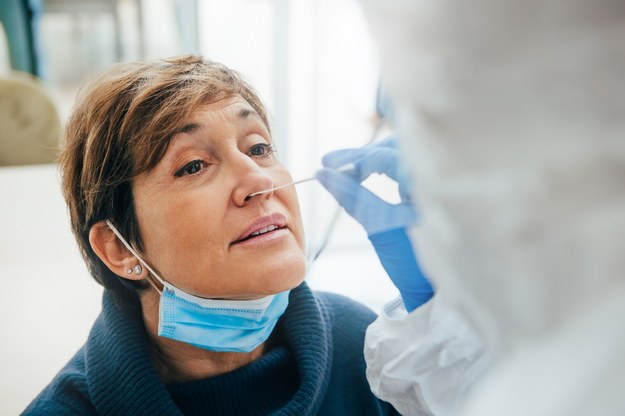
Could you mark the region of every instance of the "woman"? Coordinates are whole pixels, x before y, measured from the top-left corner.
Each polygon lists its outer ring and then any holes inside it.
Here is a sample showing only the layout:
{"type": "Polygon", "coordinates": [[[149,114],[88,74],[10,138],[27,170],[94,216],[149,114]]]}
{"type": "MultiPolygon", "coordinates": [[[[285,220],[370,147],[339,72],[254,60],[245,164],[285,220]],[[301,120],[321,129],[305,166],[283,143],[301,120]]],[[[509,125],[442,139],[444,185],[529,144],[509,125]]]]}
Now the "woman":
{"type": "Polygon", "coordinates": [[[105,287],[102,310],[85,345],[26,410],[26,414],[118,414],[339,415],[396,414],[389,405],[374,398],[367,384],[362,350],[364,331],[375,316],[366,308],[338,295],[312,293],[303,281],[305,273],[304,236],[296,192],[290,187],[254,196],[250,194],[292,181],[287,170],[275,157],[266,111],[255,92],[234,72],[219,64],[191,56],[172,60],[118,65],[92,82],[81,93],[67,127],[66,147],[61,158],[64,194],[69,206],[73,230],[92,276],[105,287]]]}

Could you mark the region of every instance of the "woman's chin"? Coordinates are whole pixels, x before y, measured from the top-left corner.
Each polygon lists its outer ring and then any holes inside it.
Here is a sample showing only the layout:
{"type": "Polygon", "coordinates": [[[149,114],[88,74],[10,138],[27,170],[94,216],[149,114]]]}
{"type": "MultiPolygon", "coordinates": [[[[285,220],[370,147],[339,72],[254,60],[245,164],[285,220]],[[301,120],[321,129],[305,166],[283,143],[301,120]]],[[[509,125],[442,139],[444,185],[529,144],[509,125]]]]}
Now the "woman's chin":
{"type": "Polygon", "coordinates": [[[305,264],[300,268],[294,268],[287,274],[275,276],[269,280],[266,285],[268,292],[273,293],[278,293],[284,291],[293,289],[300,285],[304,281],[306,268],[305,269],[305,264]]]}
{"type": "Polygon", "coordinates": [[[256,286],[264,295],[268,295],[277,293],[292,289],[300,285],[304,280],[306,273],[306,264],[305,259],[302,255],[301,259],[297,259],[292,257],[288,260],[280,264],[280,267],[271,268],[262,273],[256,275],[256,286]]]}

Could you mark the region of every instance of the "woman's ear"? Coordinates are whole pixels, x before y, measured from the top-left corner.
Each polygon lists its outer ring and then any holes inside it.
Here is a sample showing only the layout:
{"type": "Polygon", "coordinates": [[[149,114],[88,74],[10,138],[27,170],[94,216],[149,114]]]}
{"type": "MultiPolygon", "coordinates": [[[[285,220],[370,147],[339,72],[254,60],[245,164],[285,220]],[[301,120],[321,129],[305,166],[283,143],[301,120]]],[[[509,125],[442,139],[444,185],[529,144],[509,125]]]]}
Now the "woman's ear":
{"type": "Polygon", "coordinates": [[[100,221],[91,227],[89,235],[89,241],[92,248],[96,254],[112,272],[121,277],[131,280],[141,280],[145,278],[145,272],[140,265],[139,261],[124,245],[104,221],[100,221]],[[135,273],[140,270],[139,274],[135,273]]]}

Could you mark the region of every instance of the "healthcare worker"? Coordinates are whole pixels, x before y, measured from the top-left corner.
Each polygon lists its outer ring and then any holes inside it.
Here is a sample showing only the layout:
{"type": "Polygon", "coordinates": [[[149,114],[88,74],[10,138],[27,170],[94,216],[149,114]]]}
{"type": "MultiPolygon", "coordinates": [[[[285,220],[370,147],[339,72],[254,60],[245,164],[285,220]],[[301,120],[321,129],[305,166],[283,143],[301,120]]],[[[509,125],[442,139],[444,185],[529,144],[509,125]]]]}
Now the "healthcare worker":
{"type": "Polygon", "coordinates": [[[396,136],[392,136],[359,149],[344,149],[328,153],[322,160],[324,168],[317,172],[317,178],[347,212],[363,226],[385,270],[400,293],[400,297],[391,301],[384,307],[378,320],[368,328],[365,347],[365,355],[368,367],[367,376],[373,391],[378,397],[390,402],[404,415],[455,415],[470,389],[488,368],[490,361],[483,351],[480,342],[464,319],[441,303],[439,294],[434,297],[434,290],[420,268],[409,237],[410,230],[418,225],[419,220],[409,192],[406,172],[400,162],[396,136]],[[362,181],[374,173],[384,174],[398,182],[401,204],[389,204],[361,185],[362,181]],[[346,171],[338,168],[353,164],[353,169],[346,171]]]}
{"type": "MultiPolygon", "coordinates": [[[[475,363],[492,356],[491,368],[473,380],[457,414],[466,416],[523,415],[625,415],[625,329],[622,324],[625,308],[625,55],[625,2],[606,0],[545,0],[537,3],[506,0],[447,1],[413,0],[363,0],[365,11],[378,44],[386,82],[393,97],[402,150],[411,172],[413,198],[418,201],[419,221],[411,236],[423,269],[437,291],[431,302],[439,299],[478,335],[464,344],[483,345],[485,349],[473,358],[462,348],[447,350],[439,343],[438,361],[431,363],[432,354],[406,355],[404,365],[389,353],[389,344],[381,343],[367,362],[380,370],[381,389],[394,405],[406,389],[405,379],[398,380],[396,373],[411,379],[422,396],[413,402],[413,410],[429,397],[418,381],[423,369],[464,357],[475,363]]],[[[389,339],[393,333],[393,321],[383,321],[389,339]]],[[[417,335],[411,345],[424,343],[417,335]]],[[[398,344],[404,335],[395,332],[398,344]]],[[[467,377],[464,367],[457,374],[467,377]]],[[[416,314],[430,302],[408,315],[416,314]]]]}

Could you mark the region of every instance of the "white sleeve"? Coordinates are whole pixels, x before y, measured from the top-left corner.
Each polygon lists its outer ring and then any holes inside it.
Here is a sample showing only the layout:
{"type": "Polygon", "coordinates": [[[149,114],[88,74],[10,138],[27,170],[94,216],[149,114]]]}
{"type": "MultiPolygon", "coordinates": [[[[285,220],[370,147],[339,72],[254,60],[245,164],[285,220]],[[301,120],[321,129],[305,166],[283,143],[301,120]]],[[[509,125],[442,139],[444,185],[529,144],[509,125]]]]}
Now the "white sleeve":
{"type": "Polygon", "coordinates": [[[381,399],[390,403],[403,415],[455,415],[471,388],[490,366],[490,359],[484,354],[480,340],[460,314],[453,310],[437,303],[436,297],[408,315],[400,297],[385,306],[382,313],[375,322],[370,325],[366,333],[364,353],[367,365],[367,375],[372,391],[381,399]]]}

